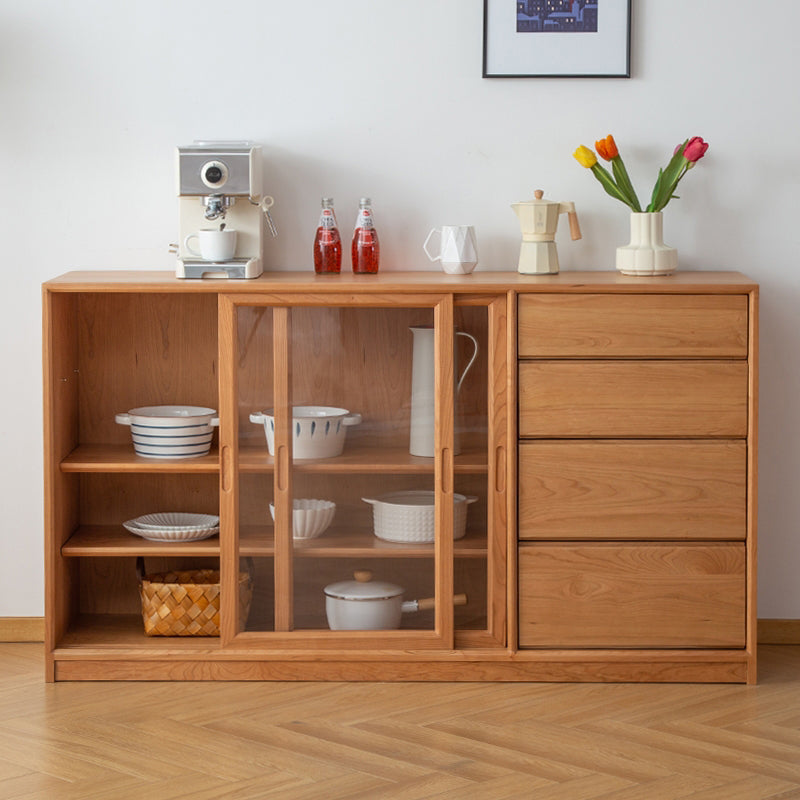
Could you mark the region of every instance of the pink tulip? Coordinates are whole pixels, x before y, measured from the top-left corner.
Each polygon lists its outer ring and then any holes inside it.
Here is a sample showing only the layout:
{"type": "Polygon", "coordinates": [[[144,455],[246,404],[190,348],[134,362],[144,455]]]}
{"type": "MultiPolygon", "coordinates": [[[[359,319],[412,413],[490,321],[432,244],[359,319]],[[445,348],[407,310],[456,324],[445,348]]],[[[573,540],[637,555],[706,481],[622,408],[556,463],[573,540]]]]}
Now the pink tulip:
{"type": "Polygon", "coordinates": [[[683,151],[683,156],[692,164],[696,162],[704,156],[709,146],[702,138],[703,137],[695,136],[689,139],[683,151]]]}

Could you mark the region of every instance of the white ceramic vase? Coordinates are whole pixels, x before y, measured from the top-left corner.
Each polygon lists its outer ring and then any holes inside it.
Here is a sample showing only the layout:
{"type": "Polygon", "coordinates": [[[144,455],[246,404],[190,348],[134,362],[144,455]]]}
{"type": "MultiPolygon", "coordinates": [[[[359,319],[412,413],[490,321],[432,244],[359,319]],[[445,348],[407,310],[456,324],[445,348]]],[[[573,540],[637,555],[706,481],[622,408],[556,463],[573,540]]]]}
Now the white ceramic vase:
{"type": "Polygon", "coordinates": [[[661,212],[632,212],[630,216],[631,240],[629,244],[617,248],[616,267],[622,274],[640,276],[660,276],[672,274],[677,268],[677,250],[664,244],[663,237],[663,220],[661,212]]]}

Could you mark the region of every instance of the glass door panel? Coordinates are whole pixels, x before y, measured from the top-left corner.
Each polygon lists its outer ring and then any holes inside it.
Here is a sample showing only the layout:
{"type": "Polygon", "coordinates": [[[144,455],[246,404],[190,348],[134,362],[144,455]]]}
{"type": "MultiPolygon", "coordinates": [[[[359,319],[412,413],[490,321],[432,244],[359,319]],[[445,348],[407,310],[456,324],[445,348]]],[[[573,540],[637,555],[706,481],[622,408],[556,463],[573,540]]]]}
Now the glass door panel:
{"type": "MultiPolygon", "coordinates": [[[[231,331],[221,338],[221,409],[228,409],[220,430],[223,495],[223,590],[233,591],[233,572],[247,570],[253,578],[253,595],[245,626],[229,627],[229,635],[262,635],[277,647],[406,647],[492,646],[505,641],[505,448],[507,440],[505,298],[400,295],[396,297],[271,295],[262,298],[254,294],[221,299],[221,320],[231,331]],[[383,583],[397,588],[392,621],[364,622],[351,608],[371,609],[383,583]],[[329,621],[327,589],[345,618],[329,621]],[[430,455],[418,455],[420,438],[431,437],[430,455]]],[[[235,614],[231,597],[222,606],[235,614]]]]}
{"type": "MultiPolygon", "coordinates": [[[[291,404],[294,409],[293,436],[292,491],[294,503],[311,506],[315,500],[336,506],[329,526],[310,539],[298,530],[292,541],[294,630],[336,630],[393,629],[434,630],[434,612],[412,612],[409,601],[435,596],[435,490],[433,457],[412,456],[409,451],[409,434],[412,418],[412,326],[434,326],[432,308],[339,306],[291,308],[291,404]],[[384,608],[394,609],[385,617],[384,608]],[[427,527],[419,522],[428,517],[427,527]]],[[[301,517],[325,516],[325,509],[300,512],[301,517]]]]}
{"type": "Polygon", "coordinates": [[[268,306],[240,306],[236,314],[236,378],[238,449],[238,520],[239,570],[251,573],[253,592],[249,612],[245,621],[240,621],[240,628],[249,631],[273,631],[275,627],[275,541],[271,509],[274,498],[274,457],[272,452],[274,441],[271,420],[274,414],[275,397],[274,376],[275,327],[274,310],[268,306]]]}

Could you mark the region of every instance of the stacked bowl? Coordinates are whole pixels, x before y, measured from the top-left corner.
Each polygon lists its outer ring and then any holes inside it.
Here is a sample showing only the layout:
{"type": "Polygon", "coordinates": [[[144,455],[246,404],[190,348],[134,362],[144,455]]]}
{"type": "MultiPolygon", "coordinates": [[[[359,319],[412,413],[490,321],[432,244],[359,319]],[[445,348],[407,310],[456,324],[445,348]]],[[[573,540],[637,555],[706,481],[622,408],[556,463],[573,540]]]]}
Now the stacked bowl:
{"type": "Polygon", "coordinates": [[[205,455],[209,452],[213,435],[213,428],[219,425],[219,420],[214,409],[192,406],[164,405],[135,408],[114,417],[117,423],[130,426],[135,454],[150,458],[187,458],[205,455]]]}

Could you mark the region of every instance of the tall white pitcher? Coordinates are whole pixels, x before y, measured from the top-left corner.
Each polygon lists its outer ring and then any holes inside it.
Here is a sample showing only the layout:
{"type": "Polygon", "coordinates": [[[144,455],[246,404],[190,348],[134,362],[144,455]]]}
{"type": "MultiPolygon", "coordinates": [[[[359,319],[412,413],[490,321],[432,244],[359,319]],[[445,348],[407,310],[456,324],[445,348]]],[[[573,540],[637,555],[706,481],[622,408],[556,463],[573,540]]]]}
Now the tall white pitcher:
{"type": "MultiPolygon", "coordinates": [[[[419,456],[434,457],[435,385],[435,348],[433,327],[412,327],[413,343],[412,378],[410,436],[410,454],[419,456]]],[[[477,357],[478,351],[478,342],[472,335],[456,330],[456,336],[462,336],[471,340],[474,346],[474,350],[466,366],[456,381],[457,370],[454,368],[454,398],[456,397],[466,375],[477,357]]],[[[454,445],[454,454],[460,453],[458,437],[455,432],[454,445]]]]}

